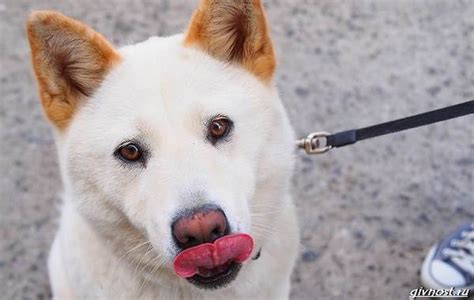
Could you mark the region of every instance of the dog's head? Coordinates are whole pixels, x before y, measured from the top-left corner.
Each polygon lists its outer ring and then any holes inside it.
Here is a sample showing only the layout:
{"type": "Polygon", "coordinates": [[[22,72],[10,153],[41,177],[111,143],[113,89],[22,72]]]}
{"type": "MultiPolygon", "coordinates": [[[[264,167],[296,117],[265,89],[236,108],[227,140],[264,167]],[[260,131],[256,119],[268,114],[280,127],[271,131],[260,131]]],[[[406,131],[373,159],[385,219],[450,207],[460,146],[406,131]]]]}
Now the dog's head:
{"type": "Polygon", "coordinates": [[[137,269],[150,280],[154,280],[158,273],[179,280],[171,271],[174,258],[186,249],[199,248],[178,262],[189,282],[204,288],[215,288],[224,286],[236,277],[241,265],[252,249],[252,242],[245,233],[251,235],[254,244],[252,256],[256,254],[270,235],[284,196],[287,192],[292,165],[292,132],[272,81],[275,65],[275,58],[260,1],[203,0],[194,14],[185,34],[162,38],[155,37],[138,44],[126,46],[117,50],[100,35],[85,25],[54,12],[34,12],[29,19],[27,29],[41,102],[46,115],[56,129],[56,138],[67,197],[85,219],[107,239],[112,248],[129,262],[138,265],[137,269]],[[195,257],[208,250],[223,261],[202,263],[195,257]],[[212,246],[198,247],[216,241],[212,246]]]}

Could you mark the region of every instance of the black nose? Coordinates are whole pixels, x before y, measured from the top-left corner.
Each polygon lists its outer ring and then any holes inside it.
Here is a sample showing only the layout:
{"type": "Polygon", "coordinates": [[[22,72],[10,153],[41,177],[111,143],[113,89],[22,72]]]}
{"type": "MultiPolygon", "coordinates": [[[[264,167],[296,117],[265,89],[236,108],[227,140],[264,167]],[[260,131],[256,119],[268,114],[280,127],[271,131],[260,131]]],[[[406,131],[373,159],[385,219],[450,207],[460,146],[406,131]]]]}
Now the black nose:
{"type": "Polygon", "coordinates": [[[207,205],[189,210],[182,213],[179,216],[173,223],[171,227],[173,236],[176,243],[179,248],[184,249],[189,248],[204,243],[210,243],[218,238],[228,234],[229,232],[229,227],[227,219],[222,210],[216,206],[212,205],[207,205]]]}

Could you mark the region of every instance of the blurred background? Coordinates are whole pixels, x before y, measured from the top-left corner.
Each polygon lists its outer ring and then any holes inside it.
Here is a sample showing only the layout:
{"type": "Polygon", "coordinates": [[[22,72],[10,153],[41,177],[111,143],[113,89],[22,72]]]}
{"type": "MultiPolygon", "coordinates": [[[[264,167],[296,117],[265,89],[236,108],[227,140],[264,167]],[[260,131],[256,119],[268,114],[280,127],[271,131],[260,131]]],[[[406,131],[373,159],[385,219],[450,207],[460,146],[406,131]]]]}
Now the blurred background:
{"type": "MultiPolygon", "coordinates": [[[[406,299],[410,290],[419,287],[419,271],[423,257],[432,244],[459,225],[474,219],[474,137],[473,117],[472,116],[366,141],[319,156],[307,156],[297,152],[297,166],[293,181],[294,198],[298,207],[302,241],[297,266],[292,278],[292,299],[406,299]]],[[[357,0],[340,1],[326,0],[264,0],[279,63],[276,81],[298,136],[319,130],[336,131],[369,125],[469,100],[474,98],[474,1],[466,0],[381,0],[377,1],[357,0]]],[[[85,22],[103,34],[117,46],[145,40],[152,35],[169,35],[183,31],[198,1],[184,0],[50,1],[0,0],[0,171],[0,299],[50,299],[46,265],[47,256],[57,224],[61,185],[54,143],[48,124],[43,119],[30,69],[29,56],[24,30],[25,17],[34,9],[54,9],[85,22]]]]}

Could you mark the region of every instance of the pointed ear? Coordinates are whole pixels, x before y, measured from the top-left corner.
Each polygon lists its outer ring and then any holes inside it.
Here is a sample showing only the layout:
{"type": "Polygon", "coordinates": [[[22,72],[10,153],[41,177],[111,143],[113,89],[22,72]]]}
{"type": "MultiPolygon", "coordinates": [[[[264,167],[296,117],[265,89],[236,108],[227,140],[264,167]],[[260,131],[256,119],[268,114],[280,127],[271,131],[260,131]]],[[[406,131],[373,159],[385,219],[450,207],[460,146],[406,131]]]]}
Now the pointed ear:
{"type": "Polygon", "coordinates": [[[92,95],[98,87],[112,66],[120,61],[119,55],[104,37],[85,25],[56,12],[48,11],[36,11],[31,14],[27,22],[27,33],[31,50],[32,62],[38,85],[41,102],[46,115],[55,126],[61,129],[66,127],[79,103],[83,99],[92,95]]]}
{"type": "Polygon", "coordinates": [[[260,0],[201,0],[200,5],[194,13],[185,36],[185,45],[190,45],[197,46],[216,58],[226,62],[231,62],[240,64],[249,71],[264,81],[269,81],[274,73],[276,63],[272,45],[269,35],[262,5],[260,0]]]}

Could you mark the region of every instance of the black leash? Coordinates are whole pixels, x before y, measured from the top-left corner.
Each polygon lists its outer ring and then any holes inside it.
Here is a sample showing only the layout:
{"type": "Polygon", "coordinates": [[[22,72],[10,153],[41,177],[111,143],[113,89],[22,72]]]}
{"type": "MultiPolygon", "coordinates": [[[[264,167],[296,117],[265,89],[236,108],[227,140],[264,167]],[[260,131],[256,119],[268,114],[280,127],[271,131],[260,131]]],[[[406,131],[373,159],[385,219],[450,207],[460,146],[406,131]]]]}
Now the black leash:
{"type": "Polygon", "coordinates": [[[326,132],[315,132],[310,134],[305,138],[298,141],[297,146],[305,150],[307,154],[319,154],[324,153],[333,148],[341,147],[353,144],[359,141],[396,132],[431,124],[442,121],[471,114],[474,113],[474,99],[463,103],[427,112],[404,118],[367,127],[363,128],[343,131],[334,134],[330,134],[326,132]]]}

